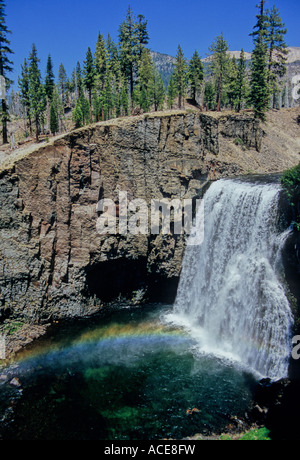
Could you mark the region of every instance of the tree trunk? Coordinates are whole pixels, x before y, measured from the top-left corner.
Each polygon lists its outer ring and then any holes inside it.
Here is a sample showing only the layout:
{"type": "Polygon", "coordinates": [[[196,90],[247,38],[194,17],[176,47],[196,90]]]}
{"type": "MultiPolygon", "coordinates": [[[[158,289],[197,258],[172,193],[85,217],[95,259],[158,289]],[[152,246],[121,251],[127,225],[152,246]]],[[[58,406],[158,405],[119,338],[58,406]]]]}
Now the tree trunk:
{"type": "Polygon", "coordinates": [[[39,142],[39,121],[37,117],[35,121],[36,127],[36,142],[39,142]]]}
{"type": "Polygon", "coordinates": [[[219,92],[217,106],[217,111],[220,112],[221,110],[221,89],[219,89],[219,92]]]}
{"type": "Polygon", "coordinates": [[[221,102],[222,86],[222,77],[221,75],[220,80],[218,91],[218,96],[217,107],[217,111],[220,112],[221,110],[221,102]]]}
{"type": "Polygon", "coordinates": [[[7,113],[7,107],[6,102],[3,98],[2,103],[2,108],[3,114],[2,116],[3,118],[2,122],[3,144],[8,144],[8,138],[7,121],[7,117],[6,119],[7,113]]]}
{"type": "Polygon", "coordinates": [[[133,78],[134,80],[133,75],[133,68],[131,65],[130,72],[130,106],[131,110],[130,110],[132,114],[133,106],[133,78]]]}

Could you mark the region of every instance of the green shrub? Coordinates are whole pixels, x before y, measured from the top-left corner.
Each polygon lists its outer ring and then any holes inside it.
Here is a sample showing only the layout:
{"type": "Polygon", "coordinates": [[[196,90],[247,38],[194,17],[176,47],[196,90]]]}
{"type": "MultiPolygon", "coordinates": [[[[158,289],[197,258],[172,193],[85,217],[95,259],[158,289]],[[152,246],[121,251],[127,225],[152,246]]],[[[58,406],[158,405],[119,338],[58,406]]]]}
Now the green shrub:
{"type": "Polygon", "coordinates": [[[266,440],[271,440],[270,436],[269,438],[270,432],[266,427],[262,428],[251,430],[245,434],[239,439],[242,440],[255,440],[259,441],[266,440]]]}
{"type": "Polygon", "coordinates": [[[294,217],[293,225],[296,231],[300,231],[300,162],[297,166],[292,168],[284,173],[281,180],[282,185],[289,200],[290,204],[293,209],[294,217]]]}

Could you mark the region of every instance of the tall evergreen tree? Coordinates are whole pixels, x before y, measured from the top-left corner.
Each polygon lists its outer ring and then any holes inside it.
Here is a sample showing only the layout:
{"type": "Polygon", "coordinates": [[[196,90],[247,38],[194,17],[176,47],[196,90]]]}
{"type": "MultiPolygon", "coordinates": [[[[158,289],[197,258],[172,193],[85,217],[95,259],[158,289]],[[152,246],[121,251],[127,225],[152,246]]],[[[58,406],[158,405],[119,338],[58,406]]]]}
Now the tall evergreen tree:
{"type": "Polygon", "coordinates": [[[41,73],[39,67],[40,60],[38,59],[37,52],[35,45],[33,44],[31,53],[29,59],[29,88],[30,110],[33,119],[35,123],[36,131],[36,141],[39,142],[39,135],[42,123],[44,122],[44,113],[46,109],[46,95],[43,83],[42,84],[41,73]]]}
{"type": "Polygon", "coordinates": [[[223,91],[225,87],[226,83],[226,78],[228,74],[228,70],[229,62],[230,58],[228,53],[229,47],[227,42],[224,38],[222,32],[221,35],[217,36],[213,43],[209,49],[212,54],[212,60],[210,64],[210,69],[212,73],[213,77],[215,81],[217,101],[217,111],[221,111],[221,104],[223,95],[223,91]]]}
{"type": "Polygon", "coordinates": [[[106,72],[104,85],[103,92],[102,102],[103,106],[104,119],[107,120],[113,117],[112,116],[114,106],[113,85],[113,76],[110,67],[108,67],[106,72]]]}
{"type": "Polygon", "coordinates": [[[167,92],[167,100],[168,106],[171,110],[173,108],[174,104],[177,94],[176,80],[174,72],[171,75],[168,85],[167,92]]]}
{"type": "Polygon", "coordinates": [[[95,71],[93,54],[92,53],[90,47],[89,47],[86,55],[86,59],[84,62],[84,84],[88,92],[88,96],[89,100],[90,108],[92,107],[92,93],[95,83],[95,71]]]}
{"type": "Polygon", "coordinates": [[[157,111],[161,108],[163,108],[164,101],[165,99],[165,95],[166,93],[164,84],[161,75],[154,65],[153,64],[152,77],[152,99],[154,106],[154,110],[157,111]]]}
{"type": "MultiPolygon", "coordinates": [[[[51,103],[55,86],[55,80],[53,70],[53,65],[52,60],[50,54],[49,54],[47,62],[46,70],[45,83],[45,89],[47,100],[47,113],[48,125],[51,131],[51,103]]],[[[53,109],[52,111],[52,122],[53,120],[53,109]]]]}
{"type": "Polygon", "coordinates": [[[53,65],[51,57],[51,55],[49,54],[47,62],[46,72],[45,83],[45,87],[46,95],[49,101],[53,100],[52,99],[53,92],[55,87],[55,79],[53,71],[53,65]]]}
{"type": "MultiPolygon", "coordinates": [[[[5,2],[1,0],[0,3],[0,76],[2,85],[8,86],[11,81],[8,77],[7,74],[13,71],[12,66],[13,64],[9,57],[13,52],[10,47],[10,42],[7,36],[12,32],[7,28],[6,21],[6,15],[5,10],[6,6],[5,2]]],[[[3,144],[8,144],[8,138],[7,123],[9,120],[9,116],[7,103],[4,97],[2,99],[1,110],[2,132],[3,144]]]]}
{"type": "Polygon", "coordinates": [[[99,91],[102,91],[104,87],[105,77],[106,72],[107,68],[107,55],[106,44],[103,36],[99,31],[98,39],[96,44],[95,59],[95,83],[99,91]]]}
{"type": "Polygon", "coordinates": [[[85,98],[86,97],[82,94],[80,98],[77,100],[75,108],[73,112],[73,120],[75,124],[75,128],[78,128],[83,126],[89,123],[91,119],[90,118],[90,108],[89,101],[85,98]]]}
{"type": "Polygon", "coordinates": [[[106,42],[106,48],[107,54],[109,61],[111,70],[116,79],[120,79],[120,75],[121,67],[119,54],[117,45],[111,38],[110,34],[108,34],[106,42]]]}
{"type": "Polygon", "coordinates": [[[119,93],[118,100],[118,106],[117,111],[118,115],[125,116],[129,114],[130,103],[128,95],[128,84],[127,80],[125,76],[121,76],[121,79],[119,84],[119,88],[118,95],[119,93]]]}
{"type": "Polygon", "coordinates": [[[152,102],[153,91],[152,93],[153,85],[153,64],[150,53],[149,49],[144,49],[141,55],[140,62],[139,73],[135,87],[134,94],[134,100],[140,107],[145,113],[149,111],[153,101],[152,102]]]}
{"type": "Polygon", "coordinates": [[[270,89],[273,95],[273,107],[276,99],[276,96],[281,90],[278,84],[280,78],[281,78],[287,73],[287,59],[288,49],[285,41],[285,37],[287,30],[282,22],[279,11],[275,6],[270,10],[266,10],[267,22],[267,33],[268,55],[268,81],[270,85],[270,89]]]}
{"type": "Polygon", "coordinates": [[[138,14],[138,20],[136,25],[137,31],[138,51],[139,58],[141,58],[143,50],[145,47],[149,42],[149,36],[147,28],[147,21],[144,16],[140,14],[139,16],[138,14]]]}
{"type": "Polygon", "coordinates": [[[240,57],[237,64],[237,72],[233,88],[233,94],[234,106],[237,112],[241,111],[243,105],[247,98],[247,87],[248,89],[247,80],[247,67],[245,55],[243,48],[241,51],[240,57]]]}
{"type": "Polygon", "coordinates": [[[61,63],[59,67],[58,76],[58,84],[59,92],[61,96],[61,100],[63,105],[63,107],[65,107],[66,101],[66,96],[67,86],[68,80],[67,73],[63,64],[61,63]]]}
{"type": "Polygon", "coordinates": [[[50,106],[50,122],[49,124],[51,133],[54,135],[60,131],[62,127],[63,109],[62,103],[59,95],[57,87],[55,87],[52,94],[52,98],[50,106]]]}
{"type": "Polygon", "coordinates": [[[226,83],[224,85],[224,90],[222,96],[222,102],[225,106],[230,107],[231,110],[234,110],[235,104],[235,90],[237,78],[238,70],[237,60],[235,56],[234,56],[229,60],[228,65],[228,67],[226,79],[226,83]]]}
{"type": "Polygon", "coordinates": [[[77,84],[76,71],[74,68],[71,75],[71,77],[68,81],[67,87],[67,91],[71,96],[71,101],[72,105],[74,104],[74,100],[76,101],[77,88],[77,84]]]}
{"type": "Polygon", "coordinates": [[[59,130],[59,123],[57,109],[56,111],[55,103],[52,101],[50,105],[50,121],[49,126],[50,124],[50,130],[53,135],[55,135],[59,130]]]}
{"type": "Polygon", "coordinates": [[[182,50],[181,46],[179,44],[176,57],[175,69],[174,74],[176,82],[178,98],[178,104],[179,108],[181,108],[185,96],[187,84],[187,66],[183,51],[182,50]]]}
{"type": "Polygon", "coordinates": [[[205,83],[204,94],[204,103],[206,107],[206,110],[215,110],[216,104],[216,92],[215,87],[212,81],[210,80],[205,83]]]}
{"type": "Polygon", "coordinates": [[[188,78],[190,87],[190,91],[193,104],[197,105],[197,97],[200,94],[204,77],[204,67],[200,57],[196,49],[189,63],[188,70],[188,78]]]}
{"type": "MultiPolygon", "coordinates": [[[[112,95],[113,103],[113,116],[119,116],[121,108],[120,101],[120,94],[123,83],[124,78],[122,77],[121,64],[117,45],[111,39],[110,35],[108,35],[106,43],[107,64],[109,68],[111,76],[112,95]]],[[[126,110],[128,110],[128,93],[126,97],[126,110]]],[[[128,84],[126,87],[128,92],[128,84]]]]}
{"type": "Polygon", "coordinates": [[[28,64],[26,59],[24,59],[24,63],[21,67],[21,74],[19,78],[18,79],[18,83],[20,91],[20,96],[24,114],[25,120],[28,119],[30,134],[32,134],[32,126],[30,108],[29,84],[29,73],[28,64]]]}
{"type": "Polygon", "coordinates": [[[268,80],[268,57],[267,34],[267,17],[264,10],[265,0],[261,0],[258,6],[259,10],[259,14],[257,16],[257,23],[252,34],[251,34],[254,38],[254,42],[255,46],[252,54],[251,65],[251,78],[250,99],[254,112],[255,117],[263,121],[266,119],[266,113],[269,107],[270,88],[268,80]]]}
{"type": "MultiPolygon", "coordinates": [[[[94,102],[94,112],[96,121],[99,121],[100,117],[104,120],[106,116],[104,112],[104,89],[106,84],[106,92],[107,90],[107,83],[106,79],[109,65],[109,55],[103,35],[99,31],[96,47],[94,63],[94,81],[92,77],[92,71],[91,74],[91,83],[93,81],[92,87],[95,89],[94,102]]],[[[109,79],[110,82],[110,76],[109,79]]]]}
{"type": "Polygon", "coordinates": [[[128,7],[126,18],[122,23],[119,29],[119,39],[120,55],[122,70],[128,81],[130,92],[130,96],[131,100],[133,99],[134,81],[135,75],[137,71],[138,66],[139,50],[139,37],[137,25],[133,12],[130,6],[128,7]]]}
{"type": "Polygon", "coordinates": [[[77,95],[77,100],[79,97],[80,99],[83,94],[83,82],[82,71],[81,66],[79,60],[76,65],[76,77],[77,95]]]}
{"type": "Polygon", "coordinates": [[[83,125],[83,114],[81,104],[81,100],[79,99],[78,98],[72,116],[73,120],[76,129],[82,127],[83,125]]]}

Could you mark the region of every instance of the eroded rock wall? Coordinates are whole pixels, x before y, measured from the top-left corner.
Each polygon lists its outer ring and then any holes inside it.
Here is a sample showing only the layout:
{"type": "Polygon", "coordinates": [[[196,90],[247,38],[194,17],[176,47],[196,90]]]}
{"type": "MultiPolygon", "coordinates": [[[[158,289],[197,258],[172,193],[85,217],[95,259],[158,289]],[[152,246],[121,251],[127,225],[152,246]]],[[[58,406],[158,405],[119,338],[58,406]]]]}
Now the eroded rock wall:
{"type": "Polygon", "coordinates": [[[175,293],[186,242],[185,237],[176,235],[99,235],[96,229],[98,200],[104,198],[117,199],[119,191],[126,191],[129,199],[141,198],[150,203],[150,199],[173,198],[183,199],[199,197],[204,186],[212,179],[246,173],[239,164],[226,161],[220,154],[220,144],[226,137],[232,144],[237,137],[242,140],[241,156],[246,155],[245,148],[251,150],[251,154],[259,158],[263,132],[258,123],[249,117],[226,117],[218,118],[197,112],[183,112],[174,114],[158,114],[102,123],[75,131],[13,163],[0,171],[0,317],[21,316],[34,321],[47,321],[52,318],[62,318],[85,315],[98,311],[108,302],[125,297],[129,300],[140,300],[141,293],[169,301],[175,293]]]}

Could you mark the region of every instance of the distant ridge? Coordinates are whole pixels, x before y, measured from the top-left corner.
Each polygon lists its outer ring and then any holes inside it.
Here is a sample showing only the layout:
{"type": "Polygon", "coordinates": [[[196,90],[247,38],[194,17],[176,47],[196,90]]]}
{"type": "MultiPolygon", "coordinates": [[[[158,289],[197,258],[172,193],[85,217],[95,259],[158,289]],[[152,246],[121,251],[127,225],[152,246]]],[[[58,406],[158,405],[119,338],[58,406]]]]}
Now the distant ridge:
{"type": "MultiPolygon", "coordinates": [[[[176,58],[172,56],[165,54],[153,51],[151,51],[151,56],[156,67],[161,74],[164,82],[165,86],[167,86],[175,64],[176,58]]],[[[300,72],[300,47],[288,47],[289,52],[287,57],[288,69],[287,75],[289,79],[300,72]]],[[[230,56],[239,59],[241,51],[228,51],[230,56]]],[[[205,65],[211,61],[211,56],[202,59],[205,65]]],[[[250,52],[245,52],[246,60],[250,60],[252,55],[250,52]]]]}

